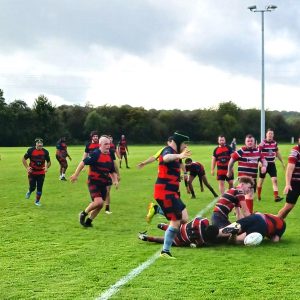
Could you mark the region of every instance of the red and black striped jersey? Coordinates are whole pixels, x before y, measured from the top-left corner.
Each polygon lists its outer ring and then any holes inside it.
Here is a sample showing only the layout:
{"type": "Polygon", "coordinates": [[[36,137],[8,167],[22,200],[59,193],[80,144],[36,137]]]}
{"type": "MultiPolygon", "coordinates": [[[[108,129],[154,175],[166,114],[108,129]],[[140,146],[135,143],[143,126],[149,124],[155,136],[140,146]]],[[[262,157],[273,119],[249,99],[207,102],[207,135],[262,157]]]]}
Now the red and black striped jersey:
{"type": "Polygon", "coordinates": [[[99,143],[95,143],[89,142],[91,143],[86,144],[85,151],[85,153],[90,154],[95,150],[99,148],[99,143]]]}
{"type": "Polygon", "coordinates": [[[154,199],[160,199],[163,195],[168,194],[177,194],[179,189],[180,173],[180,163],[179,159],[166,163],[163,161],[163,157],[168,154],[178,154],[171,146],[166,146],[162,151],[158,159],[159,164],[158,167],[158,176],[155,184],[154,195],[154,199]]]}
{"type": "Polygon", "coordinates": [[[127,149],[127,144],[126,139],[121,139],[118,144],[118,148],[120,153],[122,154],[126,153],[127,149]]]}
{"type": "Polygon", "coordinates": [[[56,146],[56,155],[66,158],[67,156],[67,146],[65,142],[58,142],[56,146]]]}
{"type": "Polygon", "coordinates": [[[238,161],[238,177],[245,176],[251,177],[255,179],[257,178],[258,168],[259,161],[260,162],[265,163],[265,160],[262,154],[258,148],[249,148],[245,146],[232,153],[231,156],[232,157],[234,161],[238,161]]]}
{"type": "Polygon", "coordinates": [[[298,146],[293,147],[288,158],[288,163],[295,164],[295,168],[292,174],[292,178],[291,181],[294,181],[299,182],[300,180],[300,145],[296,145],[298,146]]]}
{"type": "Polygon", "coordinates": [[[216,160],[217,170],[217,175],[225,175],[226,177],[228,166],[229,161],[233,152],[231,147],[227,145],[222,146],[218,145],[213,152],[213,156],[216,160]]]}
{"type": "Polygon", "coordinates": [[[110,173],[112,173],[116,172],[115,169],[114,163],[110,153],[106,154],[102,153],[99,149],[97,149],[92,152],[90,156],[86,157],[83,161],[85,165],[89,165],[90,166],[89,170],[88,179],[90,180],[99,182],[101,185],[106,186],[110,184],[111,180],[110,173]]]}
{"type": "Polygon", "coordinates": [[[277,142],[273,140],[269,141],[268,142],[265,138],[259,146],[259,148],[268,163],[274,163],[275,161],[276,155],[277,157],[278,147],[277,142]]]}
{"type": "Polygon", "coordinates": [[[240,190],[236,188],[232,188],[228,190],[220,197],[213,210],[213,212],[218,212],[222,214],[228,218],[228,214],[232,211],[234,207],[241,207],[240,202],[245,200],[245,196],[243,192],[240,190]]]}
{"type": "Polygon", "coordinates": [[[197,217],[188,223],[180,225],[179,231],[173,242],[176,246],[188,246],[192,243],[193,243],[200,246],[206,243],[203,237],[203,233],[205,229],[209,224],[209,220],[206,218],[197,217]]]}
{"type": "Polygon", "coordinates": [[[187,165],[185,165],[186,171],[192,173],[196,174],[200,174],[201,176],[205,175],[205,172],[204,167],[201,163],[197,162],[192,162],[191,164],[187,165]]]}
{"type": "Polygon", "coordinates": [[[266,237],[270,238],[270,240],[273,236],[277,235],[280,237],[282,236],[285,231],[286,227],[285,221],[277,216],[272,214],[269,214],[255,213],[261,215],[265,221],[267,226],[267,232],[266,237]]]}
{"type": "Polygon", "coordinates": [[[45,162],[50,162],[50,158],[49,153],[46,149],[42,148],[43,149],[37,149],[34,147],[32,147],[28,149],[24,156],[25,160],[30,159],[29,167],[30,166],[32,170],[33,171],[29,173],[33,175],[38,175],[45,174],[45,169],[44,171],[45,166],[45,162]]]}

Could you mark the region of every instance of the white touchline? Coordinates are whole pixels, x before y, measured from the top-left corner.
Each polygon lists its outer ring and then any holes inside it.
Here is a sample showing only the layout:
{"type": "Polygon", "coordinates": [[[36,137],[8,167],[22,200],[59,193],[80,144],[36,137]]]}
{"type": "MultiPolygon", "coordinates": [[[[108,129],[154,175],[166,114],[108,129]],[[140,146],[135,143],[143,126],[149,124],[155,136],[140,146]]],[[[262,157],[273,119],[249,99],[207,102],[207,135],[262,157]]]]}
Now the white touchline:
{"type": "MultiPolygon", "coordinates": [[[[146,269],[151,265],[158,259],[160,252],[161,251],[158,251],[146,261],[130,272],[125,276],[123,277],[113,285],[111,286],[99,296],[96,300],[106,300],[108,299],[119,291],[121,287],[128,283],[129,281],[133,279],[146,269]]],[[[219,198],[216,198],[211,202],[195,216],[200,217],[204,214],[214,206],[218,199],[219,198]]]]}

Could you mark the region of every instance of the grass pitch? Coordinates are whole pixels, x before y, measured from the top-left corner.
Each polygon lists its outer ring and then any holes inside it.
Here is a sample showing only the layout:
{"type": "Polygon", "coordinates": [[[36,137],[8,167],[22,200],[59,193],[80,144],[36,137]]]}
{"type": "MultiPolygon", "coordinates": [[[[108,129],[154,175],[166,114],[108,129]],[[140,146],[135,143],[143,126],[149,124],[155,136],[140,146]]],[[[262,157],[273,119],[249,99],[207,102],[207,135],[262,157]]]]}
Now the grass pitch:
{"type": "MultiPolygon", "coordinates": [[[[130,146],[129,162],[131,169],[122,168],[120,187],[118,191],[112,190],[111,216],[102,212],[94,222],[94,228],[85,229],[78,223],[78,213],[88,205],[89,196],[86,184],[87,171],[82,172],[78,182],[74,184],[58,181],[58,164],[55,159],[55,148],[46,146],[50,153],[52,165],[46,176],[40,208],[34,205],[34,193],[29,200],[24,199],[27,188],[27,174],[20,160],[28,148],[0,148],[0,184],[1,232],[0,255],[0,299],[96,299],[111,286],[160,250],[161,245],[143,242],[137,239],[138,231],[148,230],[149,234],[158,235],[164,234],[155,225],[165,220],[155,216],[150,226],[144,221],[148,202],[152,200],[153,188],[157,172],[157,163],[147,166],[141,170],[136,169],[136,164],[155,153],[160,146],[130,146]]],[[[188,248],[173,248],[172,253],[178,260],[157,259],[152,265],[122,287],[111,299],[300,299],[300,251],[299,218],[300,210],[299,203],[287,218],[287,229],[279,245],[264,241],[259,247],[232,246],[228,245],[196,249],[188,248]]],[[[197,199],[191,200],[182,183],[182,198],[186,203],[191,219],[212,201],[213,197],[207,188],[202,194],[195,179],[194,183],[197,199]]],[[[263,189],[261,202],[255,201],[255,210],[263,212],[277,213],[284,203],[274,203],[272,192],[271,181],[267,176],[263,189]]],[[[214,146],[191,146],[194,160],[204,163],[209,183],[218,191],[217,182],[210,174],[210,160],[214,146]]],[[[82,156],[84,147],[70,147],[69,152],[73,159],[67,171],[67,178],[73,173],[82,156]]],[[[281,195],[284,185],[284,175],[281,166],[277,163],[278,171],[279,190],[281,195]]],[[[286,162],[292,145],[281,145],[280,149],[286,162]]],[[[211,210],[206,214],[209,218],[211,210]]]]}

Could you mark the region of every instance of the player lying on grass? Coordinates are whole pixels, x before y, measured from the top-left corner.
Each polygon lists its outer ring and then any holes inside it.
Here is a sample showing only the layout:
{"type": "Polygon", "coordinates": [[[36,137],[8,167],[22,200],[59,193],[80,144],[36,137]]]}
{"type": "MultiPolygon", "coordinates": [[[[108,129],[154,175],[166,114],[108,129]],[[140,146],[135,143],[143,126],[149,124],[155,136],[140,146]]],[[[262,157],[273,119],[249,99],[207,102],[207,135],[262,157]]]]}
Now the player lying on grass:
{"type": "Polygon", "coordinates": [[[254,232],[257,232],[261,234],[263,238],[265,237],[269,238],[272,242],[278,242],[282,236],[285,231],[286,227],[285,221],[281,218],[275,215],[266,213],[262,213],[256,212],[256,213],[241,219],[231,224],[220,230],[219,236],[229,237],[232,234],[237,236],[233,239],[237,244],[242,243],[247,235],[254,232]]]}
{"type": "MultiPolygon", "coordinates": [[[[209,220],[206,218],[197,217],[188,223],[186,223],[181,225],[177,234],[173,242],[173,246],[183,246],[200,247],[211,243],[215,241],[219,233],[219,229],[215,226],[209,224],[209,220]]],[[[148,236],[145,231],[144,233],[139,233],[138,238],[144,241],[159,243],[164,243],[164,236],[157,237],[153,236],[148,236]]],[[[165,231],[168,229],[169,224],[160,223],[157,227],[165,231]]]]}
{"type": "Polygon", "coordinates": [[[233,188],[228,189],[218,200],[213,210],[212,216],[211,221],[212,219],[212,224],[217,226],[218,228],[222,228],[230,224],[229,218],[229,214],[234,208],[235,210],[237,219],[241,219],[243,217],[250,215],[250,213],[246,204],[245,197],[246,194],[249,193],[250,189],[253,188],[254,182],[252,178],[243,176],[245,177],[239,177],[237,186],[233,188]]]}

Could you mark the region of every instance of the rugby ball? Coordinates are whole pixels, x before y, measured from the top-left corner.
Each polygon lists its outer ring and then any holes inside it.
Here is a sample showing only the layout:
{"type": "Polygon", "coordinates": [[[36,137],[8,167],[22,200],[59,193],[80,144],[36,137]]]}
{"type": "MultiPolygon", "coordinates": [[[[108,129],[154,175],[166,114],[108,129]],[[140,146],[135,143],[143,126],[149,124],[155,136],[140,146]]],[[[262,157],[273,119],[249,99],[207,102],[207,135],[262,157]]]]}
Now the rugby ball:
{"type": "Polygon", "coordinates": [[[258,232],[254,232],[252,233],[251,233],[246,236],[244,240],[244,244],[247,246],[255,246],[259,245],[262,241],[263,240],[263,236],[259,233],[258,232]]]}

